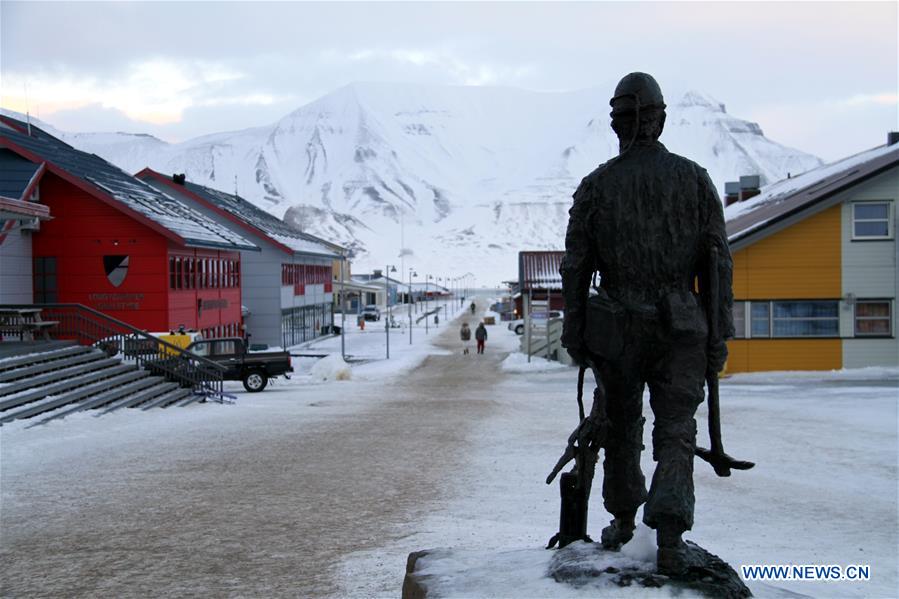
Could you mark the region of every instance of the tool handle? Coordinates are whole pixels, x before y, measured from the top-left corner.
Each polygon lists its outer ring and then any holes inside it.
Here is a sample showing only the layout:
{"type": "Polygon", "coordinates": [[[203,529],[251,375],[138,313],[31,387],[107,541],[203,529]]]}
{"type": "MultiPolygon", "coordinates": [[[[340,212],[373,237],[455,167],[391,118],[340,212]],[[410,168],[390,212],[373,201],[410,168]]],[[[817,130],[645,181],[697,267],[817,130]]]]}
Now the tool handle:
{"type": "Polygon", "coordinates": [[[719,257],[718,248],[713,245],[710,249],[709,256],[709,262],[707,299],[709,334],[709,340],[713,341],[717,341],[719,336],[719,287],[720,283],[718,266],[719,264],[719,257]]]}
{"type": "MultiPolygon", "coordinates": [[[[716,344],[719,339],[719,255],[717,246],[712,245],[709,252],[707,302],[708,315],[709,341],[716,344]]],[[[712,453],[724,453],[721,437],[718,374],[708,368],[706,379],[708,390],[709,430],[712,453]]]]}
{"type": "Polygon", "coordinates": [[[578,374],[577,391],[577,399],[579,411],[579,422],[582,422],[585,418],[585,413],[583,401],[583,389],[586,367],[580,365],[578,374]]]}

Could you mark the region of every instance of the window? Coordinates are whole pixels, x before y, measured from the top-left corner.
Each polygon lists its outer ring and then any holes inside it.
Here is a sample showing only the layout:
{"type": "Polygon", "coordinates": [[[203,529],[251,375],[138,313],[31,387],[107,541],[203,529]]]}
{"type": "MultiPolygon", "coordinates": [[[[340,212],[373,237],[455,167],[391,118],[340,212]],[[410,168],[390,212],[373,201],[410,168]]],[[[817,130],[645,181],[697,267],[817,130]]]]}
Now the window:
{"type": "MultiPolygon", "coordinates": [[[[220,341],[216,343],[215,354],[219,356],[228,355],[233,355],[237,353],[237,349],[236,344],[232,339],[228,341],[220,341]]],[[[228,336],[226,334],[222,336],[228,336]]]]}
{"type": "Polygon", "coordinates": [[[834,300],[826,301],[778,301],[772,302],[773,308],[772,313],[773,337],[839,337],[839,302],[834,300]]]}
{"type": "Polygon", "coordinates": [[[181,257],[175,257],[176,273],[176,289],[182,289],[183,285],[183,262],[181,257]]]}
{"type": "Polygon", "coordinates": [[[733,305],[733,321],[735,329],[735,338],[740,339],[745,337],[745,309],[746,305],[745,302],[739,301],[735,301],[733,305]]]}
{"type": "Polygon", "coordinates": [[[35,257],[33,260],[33,269],[34,273],[33,280],[34,303],[54,303],[58,301],[57,284],[57,257],[35,257]]]}
{"type": "Polygon", "coordinates": [[[169,257],[169,261],[170,289],[176,289],[176,261],[175,257],[169,257]]]}
{"type": "Polygon", "coordinates": [[[751,337],[770,337],[770,306],[769,302],[751,302],[751,337]]]}
{"type": "Polygon", "coordinates": [[[891,211],[891,203],[887,201],[880,202],[858,202],[852,204],[853,239],[886,239],[892,236],[890,215],[891,211]]]}
{"type": "Polygon", "coordinates": [[[892,335],[891,301],[874,301],[866,300],[864,301],[858,300],[855,305],[855,336],[860,337],[888,337],[892,335]]]}

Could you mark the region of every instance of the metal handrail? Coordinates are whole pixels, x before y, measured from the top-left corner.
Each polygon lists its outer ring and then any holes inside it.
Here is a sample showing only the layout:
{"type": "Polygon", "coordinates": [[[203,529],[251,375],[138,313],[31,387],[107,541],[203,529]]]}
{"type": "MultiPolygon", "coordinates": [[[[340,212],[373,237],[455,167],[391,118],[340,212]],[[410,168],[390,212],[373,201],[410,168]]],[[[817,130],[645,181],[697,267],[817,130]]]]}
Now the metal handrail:
{"type": "MultiPolygon", "coordinates": [[[[0,309],[41,309],[42,320],[58,321],[56,325],[46,331],[52,338],[60,340],[74,340],[81,345],[96,347],[103,350],[112,357],[118,356],[152,372],[161,374],[170,380],[192,388],[193,392],[218,401],[223,401],[223,383],[225,367],[213,361],[163,340],[124,322],[82,304],[72,303],[47,303],[27,305],[0,304],[0,309]]],[[[0,326],[0,336],[5,331],[0,326]]]]}

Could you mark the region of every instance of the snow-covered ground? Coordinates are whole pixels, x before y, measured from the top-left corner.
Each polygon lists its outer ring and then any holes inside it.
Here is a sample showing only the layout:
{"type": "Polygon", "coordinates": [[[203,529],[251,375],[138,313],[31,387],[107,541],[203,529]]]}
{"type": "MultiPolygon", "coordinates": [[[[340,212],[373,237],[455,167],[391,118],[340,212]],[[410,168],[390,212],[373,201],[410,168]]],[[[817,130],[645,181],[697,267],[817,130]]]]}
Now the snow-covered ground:
{"type": "MultiPolygon", "coordinates": [[[[519,340],[501,324],[490,327],[486,355],[461,355],[457,320],[448,328],[442,320],[437,333],[414,329],[412,347],[399,329],[388,360],[320,366],[327,373],[348,367],[348,378],[313,376],[313,358],[294,358],[300,372],[290,381],[277,380],[265,393],[249,394],[234,386],[237,404],[114,413],[98,418],[82,413],[29,430],[20,422],[0,428],[0,596],[137,596],[188,595],[392,597],[398,596],[408,552],[449,546],[480,562],[512,555],[531,565],[529,577],[497,573],[495,580],[448,584],[443,590],[454,596],[576,596],[584,593],[540,578],[551,552],[541,550],[558,525],[558,487],[543,484],[577,419],[574,369],[546,370],[513,354],[519,340]]],[[[696,527],[689,537],[738,567],[742,564],[870,564],[873,579],[864,583],[775,583],[779,587],[818,597],[892,597],[897,595],[897,370],[875,369],[837,373],[781,373],[732,377],[721,385],[725,447],[733,456],[758,462],[755,469],[721,480],[703,462],[696,462],[696,527]]],[[[365,332],[347,332],[347,354],[380,357],[385,329],[367,326],[365,332]]],[[[642,526],[624,554],[634,559],[653,559],[652,534],[642,526]]],[[[339,354],[340,338],[331,338],[295,352],[339,354]]],[[[595,537],[607,517],[596,492],[591,507],[591,532],[595,537]]],[[[751,585],[758,596],[766,596],[766,586],[751,585]]],[[[651,472],[651,455],[646,451],[643,466],[651,472]]],[[[652,418],[647,406],[646,446],[652,418]]]]}
{"type": "MultiPolygon", "coordinates": [[[[758,597],[779,595],[774,587],[817,597],[896,597],[899,592],[897,569],[898,522],[897,517],[897,404],[899,400],[899,369],[876,368],[836,372],[770,373],[733,376],[721,383],[724,442],[730,455],[757,462],[755,469],[719,479],[705,463],[696,460],[696,525],[687,536],[735,566],[758,564],[869,564],[873,575],[869,582],[786,582],[748,583],[758,597]]],[[[506,378],[495,387],[494,398],[500,405],[493,418],[480,422],[468,469],[451,484],[454,493],[422,522],[409,523],[397,544],[351,555],[344,565],[347,595],[387,594],[401,584],[402,558],[413,550],[444,548],[459,550],[430,574],[448,577],[435,590],[439,596],[595,596],[595,588],[562,588],[542,576],[552,552],[539,550],[558,529],[558,485],[546,486],[544,480],[577,422],[574,369],[549,370],[539,360],[532,361],[533,371],[506,378]],[[492,583],[483,576],[489,562],[498,568],[492,583]],[[454,569],[469,573],[469,578],[451,577],[454,569]]],[[[654,534],[641,524],[634,539],[623,550],[627,558],[654,561],[654,534]]],[[[609,519],[596,492],[591,503],[590,533],[595,537],[609,519]]],[[[705,404],[697,414],[701,444],[708,446],[705,404]]],[[[670,592],[634,587],[626,596],[668,596],[670,592]]],[[[645,447],[651,448],[651,413],[646,396],[645,447]]],[[[643,453],[643,472],[652,473],[651,450],[643,453]]]]}

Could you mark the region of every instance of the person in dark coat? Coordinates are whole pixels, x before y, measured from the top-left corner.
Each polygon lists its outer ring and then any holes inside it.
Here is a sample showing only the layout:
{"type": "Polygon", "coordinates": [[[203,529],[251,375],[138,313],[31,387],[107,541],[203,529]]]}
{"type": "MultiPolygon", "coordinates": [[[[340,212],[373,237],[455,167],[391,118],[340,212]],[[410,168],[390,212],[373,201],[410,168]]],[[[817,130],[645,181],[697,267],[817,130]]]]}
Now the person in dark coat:
{"type": "Polygon", "coordinates": [[[470,351],[471,330],[467,322],[463,322],[460,331],[460,338],[462,342],[463,346],[463,355],[468,355],[470,351]]]}
{"type": "Polygon", "coordinates": [[[484,354],[485,343],[488,337],[484,322],[481,322],[476,329],[475,334],[476,341],[477,345],[477,354],[484,354]]]}
{"type": "MultiPolygon", "coordinates": [[[[591,367],[607,394],[609,427],[605,455],[602,493],[605,507],[615,518],[601,533],[604,547],[615,550],[632,538],[636,511],[645,502],[643,522],[657,531],[659,572],[677,574],[685,569],[686,548],[681,535],[693,526],[694,507],[693,462],[696,433],[695,411],[704,398],[703,383],[707,369],[719,372],[727,357],[726,339],[733,336],[732,307],[732,261],[728,248],[721,200],[707,172],[696,163],[670,152],[658,140],[665,123],[665,106],[658,83],[646,73],[632,73],[621,80],[610,103],[613,128],[619,139],[619,155],[598,167],[582,181],[574,195],[566,237],[566,252],[560,269],[565,303],[562,343],[577,364],[591,367]],[[718,294],[720,338],[708,339],[707,316],[693,283],[707,272],[712,246],[718,250],[718,288],[706,292],[718,294]],[[650,403],[655,419],[652,436],[653,458],[657,463],[648,493],[640,464],[643,436],[642,397],[645,384],[650,387],[650,403]],[[595,272],[599,274],[598,295],[588,297],[595,272]]],[[[580,429],[579,438],[590,439],[599,421],[592,412],[580,429]]]]}

